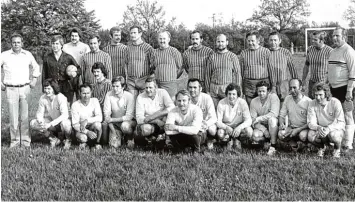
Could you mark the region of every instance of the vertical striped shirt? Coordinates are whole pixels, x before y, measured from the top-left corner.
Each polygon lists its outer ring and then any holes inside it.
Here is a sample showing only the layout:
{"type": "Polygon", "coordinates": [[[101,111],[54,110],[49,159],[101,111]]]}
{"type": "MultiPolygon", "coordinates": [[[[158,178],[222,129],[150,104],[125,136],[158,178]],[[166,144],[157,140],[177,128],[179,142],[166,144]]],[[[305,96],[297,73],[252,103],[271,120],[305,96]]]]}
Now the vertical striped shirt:
{"type": "Polygon", "coordinates": [[[109,79],[105,79],[101,82],[97,82],[93,85],[92,96],[93,97],[97,98],[99,101],[101,108],[103,108],[105,97],[108,91],[109,92],[112,88],[111,81],[109,79]]]}
{"type": "Polygon", "coordinates": [[[173,81],[177,79],[177,74],[180,70],[182,66],[182,58],[181,54],[176,48],[169,46],[169,47],[162,49],[160,48],[154,49],[152,59],[152,64],[154,68],[155,78],[159,81],[173,81]]]}
{"type": "Polygon", "coordinates": [[[277,50],[270,50],[270,67],[271,71],[269,72],[274,76],[270,76],[274,79],[271,81],[272,85],[272,86],[276,86],[277,84],[281,84],[281,81],[288,80],[287,70],[286,68],[287,66],[290,73],[291,77],[292,78],[298,78],[298,74],[293,62],[292,56],[290,51],[284,48],[281,47],[277,50]]]}
{"type": "Polygon", "coordinates": [[[91,52],[84,54],[83,58],[82,59],[81,65],[83,73],[83,83],[87,83],[94,84],[96,83],[96,79],[95,79],[93,74],[91,70],[92,70],[92,66],[93,66],[95,62],[101,62],[106,68],[108,72],[107,73],[107,78],[111,80],[112,78],[112,71],[111,58],[109,54],[100,50],[97,52],[91,52]]]}
{"type": "Polygon", "coordinates": [[[258,79],[269,78],[270,66],[269,60],[270,58],[270,50],[266,48],[260,46],[258,49],[254,50],[247,49],[242,51],[240,55],[241,65],[241,69],[243,77],[243,78],[250,79],[258,79]]]}
{"type": "Polygon", "coordinates": [[[211,55],[208,60],[205,76],[206,93],[210,91],[210,84],[212,83],[216,84],[221,85],[232,83],[236,83],[237,85],[241,85],[241,80],[242,82],[241,75],[240,66],[238,56],[233,53],[229,51],[222,53],[216,52],[211,55]]]}
{"type": "Polygon", "coordinates": [[[126,76],[125,55],[128,47],[120,43],[116,45],[112,44],[111,44],[102,49],[106,52],[111,56],[112,68],[112,74],[113,78],[120,75],[125,77],[126,76]]]}
{"type": "Polygon", "coordinates": [[[147,43],[144,42],[138,45],[135,45],[131,43],[127,45],[127,49],[125,59],[128,77],[139,78],[140,78],[149,74],[150,74],[150,67],[151,57],[153,49],[152,46],[147,43]]]}
{"type": "Polygon", "coordinates": [[[316,82],[325,81],[328,68],[328,59],[330,55],[330,53],[333,49],[326,45],[320,49],[318,49],[314,46],[309,47],[307,51],[307,53],[305,65],[309,67],[310,71],[310,80],[314,82],[316,82]]]}
{"type": "Polygon", "coordinates": [[[201,81],[204,81],[205,71],[207,67],[207,63],[209,56],[215,52],[210,48],[202,45],[202,46],[197,49],[190,48],[186,50],[183,54],[183,67],[186,71],[188,74],[188,78],[197,78],[201,81]]]}

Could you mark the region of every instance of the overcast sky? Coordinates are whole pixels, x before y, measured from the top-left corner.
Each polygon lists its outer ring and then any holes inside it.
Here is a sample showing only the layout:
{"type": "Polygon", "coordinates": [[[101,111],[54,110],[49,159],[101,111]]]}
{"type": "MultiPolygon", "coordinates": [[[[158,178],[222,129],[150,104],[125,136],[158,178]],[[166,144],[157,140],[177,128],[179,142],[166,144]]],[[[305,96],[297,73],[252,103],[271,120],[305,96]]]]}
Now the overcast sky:
{"type": "MultiPolygon", "coordinates": [[[[176,17],[178,23],[184,23],[188,29],[194,29],[195,24],[200,22],[212,25],[212,16],[214,12],[217,18],[219,16],[223,17],[224,22],[230,22],[233,16],[236,21],[244,21],[252,15],[254,9],[255,9],[261,4],[259,0],[157,0],[158,4],[163,6],[163,8],[166,12],[166,20],[169,21],[172,17],[176,17]]],[[[128,5],[134,5],[137,0],[86,0],[85,5],[88,11],[95,10],[96,17],[100,20],[102,28],[108,29],[114,26],[118,23],[122,22],[122,16],[128,5]]],[[[351,0],[308,0],[312,14],[308,19],[310,22],[314,21],[319,24],[328,21],[335,21],[346,27],[348,23],[342,19],[343,13],[349,6],[351,0]]]]}

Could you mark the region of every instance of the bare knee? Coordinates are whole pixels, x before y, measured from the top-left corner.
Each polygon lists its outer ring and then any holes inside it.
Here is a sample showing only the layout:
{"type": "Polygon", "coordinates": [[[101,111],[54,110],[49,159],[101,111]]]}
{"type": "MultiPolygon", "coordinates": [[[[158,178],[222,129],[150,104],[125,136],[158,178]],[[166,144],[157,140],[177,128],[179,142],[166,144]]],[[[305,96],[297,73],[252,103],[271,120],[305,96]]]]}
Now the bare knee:
{"type": "Polygon", "coordinates": [[[76,132],[76,137],[78,141],[78,142],[82,143],[86,143],[88,140],[88,139],[87,135],[84,134],[80,132],[76,132]]]}
{"type": "Polygon", "coordinates": [[[341,130],[336,130],[331,132],[330,131],[329,136],[330,142],[332,142],[336,144],[341,144],[342,138],[344,134],[345,133],[341,130]]]}
{"type": "Polygon", "coordinates": [[[72,129],[71,125],[71,121],[67,119],[67,120],[62,121],[61,123],[61,127],[64,132],[64,133],[69,134],[71,133],[72,129]]]}
{"type": "Polygon", "coordinates": [[[269,120],[268,118],[268,123],[269,127],[273,127],[273,128],[277,127],[278,122],[277,118],[273,117],[272,116],[269,120]]]}
{"type": "Polygon", "coordinates": [[[225,135],[225,130],[223,129],[218,129],[217,134],[218,139],[223,139],[225,135]]]}
{"type": "Polygon", "coordinates": [[[308,130],[306,129],[304,130],[302,130],[299,134],[299,139],[303,142],[305,142],[307,139],[308,134],[308,130]]]}
{"type": "Polygon", "coordinates": [[[317,132],[313,130],[309,130],[307,137],[307,138],[310,143],[315,143],[317,138],[317,132]]]}
{"type": "Polygon", "coordinates": [[[102,124],[100,122],[97,122],[93,123],[93,127],[92,125],[93,129],[93,130],[100,131],[102,131],[102,124]]]}
{"type": "Polygon", "coordinates": [[[253,129],[251,127],[247,127],[243,129],[241,135],[241,137],[245,137],[249,139],[251,139],[253,135],[253,129]]]}
{"type": "Polygon", "coordinates": [[[140,127],[141,135],[143,136],[147,136],[151,135],[154,131],[154,129],[152,125],[148,124],[142,124],[140,127]]]}
{"type": "Polygon", "coordinates": [[[259,142],[260,141],[264,140],[263,133],[263,132],[257,129],[254,129],[252,137],[253,141],[259,142]]]}
{"type": "Polygon", "coordinates": [[[214,137],[215,136],[217,132],[217,128],[215,124],[213,125],[208,128],[208,133],[209,135],[214,137]]]}

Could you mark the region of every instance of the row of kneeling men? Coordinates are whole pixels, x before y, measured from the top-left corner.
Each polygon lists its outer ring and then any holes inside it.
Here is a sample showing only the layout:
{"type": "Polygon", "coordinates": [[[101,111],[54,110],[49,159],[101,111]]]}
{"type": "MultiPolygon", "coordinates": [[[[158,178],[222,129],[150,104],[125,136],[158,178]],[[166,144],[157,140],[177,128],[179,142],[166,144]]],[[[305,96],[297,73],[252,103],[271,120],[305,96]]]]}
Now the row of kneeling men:
{"type": "Polygon", "coordinates": [[[100,106],[98,99],[91,97],[92,87],[88,84],[80,85],[80,98],[71,105],[71,122],[69,116],[68,103],[65,96],[61,94],[55,80],[49,79],[43,82],[43,94],[40,99],[36,117],[30,124],[32,129],[42,132],[49,138],[51,147],[58,146],[63,139],[64,149],[69,149],[73,139],[79,142],[79,148],[84,148],[91,145],[98,150],[104,144],[117,148],[124,142],[128,147],[132,147],[136,144],[146,144],[152,142],[162,142],[177,148],[192,147],[194,151],[199,151],[202,144],[207,143],[207,148],[212,150],[214,142],[225,142],[228,149],[240,149],[242,143],[251,144],[268,145],[268,155],[274,155],[276,151],[276,145],[288,144],[295,150],[301,149],[307,142],[319,148],[318,155],[323,157],[326,146],[330,143],[334,146],[333,157],[340,157],[340,150],[343,145],[352,145],[354,136],[348,137],[344,135],[345,127],[344,110],[352,110],[352,105],[341,104],[339,100],[331,96],[328,84],[322,83],[316,84],[312,90],[316,99],[312,100],[301,93],[302,82],[297,79],[290,79],[289,84],[289,94],[285,99],[282,106],[277,95],[270,92],[270,85],[266,82],[262,81],[257,84],[257,97],[252,100],[249,107],[246,101],[242,97],[240,86],[232,83],[227,86],[225,92],[226,97],[215,107],[211,96],[202,92],[200,81],[196,79],[189,79],[187,89],[179,91],[175,97],[175,105],[166,90],[158,88],[156,82],[153,78],[148,78],[145,82],[145,90],[139,94],[136,100],[132,94],[124,90],[126,85],[124,77],[119,76],[112,80],[112,90],[106,94],[103,106],[100,106]]]}

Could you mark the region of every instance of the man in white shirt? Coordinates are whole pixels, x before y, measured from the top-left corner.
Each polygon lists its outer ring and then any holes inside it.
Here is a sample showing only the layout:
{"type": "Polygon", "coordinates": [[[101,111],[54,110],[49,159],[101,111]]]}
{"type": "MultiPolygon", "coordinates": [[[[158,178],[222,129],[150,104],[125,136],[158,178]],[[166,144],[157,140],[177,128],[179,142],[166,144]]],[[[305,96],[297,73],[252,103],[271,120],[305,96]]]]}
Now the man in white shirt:
{"type": "Polygon", "coordinates": [[[81,149],[85,149],[87,145],[87,142],[92,141],[95,146],[95,149],[101,149],[100,141],[102,130],[101,121],[102,123],[102,114],[99,102],[97,98],[91,98],[92,88],[90,84],[86,83],[80,86],[80,99],[76,101],[72,104],[72,108],[71,112],[72,116],[72,125],[76,133],[76,137],[79,143],[80,143],[79,148],[81,149]]]}
{"type": "Polygon", "coordinates": [[[107,93],[106,96],[103,109],[104,117],[103,128],[106,132],[108,128],[108,134],[103,133],[103,139],[107,139],[107,134],[109,138],[109,146],[116,148],[120,146],[124,136],[128,140],[127,145],[130,146],[132,145],[134,128],[136,127],[136,122],[137,121],[133,120],[134,116],[134,109],[135,105],[134,100],[134,96],[129,92],[124,90],[126,86],[125,78],[122,76],[116,76],[112,81],[112,90],[107,93]]]}
{"type": "Polygon", "coordinates": [[[32,88],[36,85],[37,79],[40,75],[40,68],[32,54],[28,51],[22,49],[23,45],[23,39],[21,35],[15,33],[11,37],[11,41],[12,49],[1,53],[1,66],[3,70],[3,80],[1,83],[1,90],[5,91],[9,110],[10,130],[10,148],[20,145],[27,147],[30,146],[31,139],[29,133],[28,108],[28,97],[30,93],[30,88],[32,88]]]}
{"type": "Polygon", "coordinates": [[[176,148],[192,147],[194,151],[199,152],[200,150],[200,145],[204,143],[206,139],[206,132],[201,131],[203,116],[202,110],[197,106],[190,103],[191,101],[191,96],[187,90],[180,90],[176,95],[175,101],[176,99],[177,106],[168,113],[168,115],[165,126],[166,135],[169,135],[172,145],[176,148]]]}
{"type": "Polygon", "coordinates": [[[56,81],[52,79],[48,79],[43,82],[43,89],[44,95],[41,96],[39,100],[39,104],[35,119],[30,122],[30,127],[34,130],[36,130],[44,133],[44,136],[49,138],[50,142],[50,145],[52,148],[59,145],[61,142],[59,133],[61,132],[66,138],[63,142],[64,142],[64,149],[69,149],[71,145],[71,136],[72,130],[71,123],[69,119],[68,110],[68,105],[67,98],[63,94],[59,92],[60,87],[56,81]]]}
{"type": "Polygon", "coordinates": [[[80,64],[82,60],[83,55],[86,53],[90,52],[90,47],[86,44],[80,41],[81,34],[81,30],[78,28],[75,27],[70,30],[69,35],[71,40],[72,41],[68,43],[63,45],[63,51],[73,56],[77,63],[78,64],[80,64]]]}

